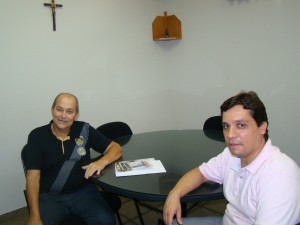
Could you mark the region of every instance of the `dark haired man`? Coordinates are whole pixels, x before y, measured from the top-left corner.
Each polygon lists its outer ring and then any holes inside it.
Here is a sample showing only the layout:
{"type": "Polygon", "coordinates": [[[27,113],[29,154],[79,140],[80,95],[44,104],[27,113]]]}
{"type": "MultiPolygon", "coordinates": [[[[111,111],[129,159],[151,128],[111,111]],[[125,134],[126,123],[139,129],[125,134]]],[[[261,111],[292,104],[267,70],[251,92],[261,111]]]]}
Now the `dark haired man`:
{"type": "Polygon", "coordinates": [[[66,217],[71,213],[78,215],[85,221],[87,225],[112,225],[116,224],[114,213],[96,187],[89,182],[88,178],[95,174],[99,174],[109,164],[121,157],[121,147],[116,143],[108,139],[97,131],[87,123],[75,120],[79,117],[79,107],[77,98],[73,95],[68,93],[61,93],[55,99],[51,108],[52,118],[51,122],[44,126],[34,129],[29,135],[25,153],[24,162],[26,171],[26,192],[30,210],[28,225],[57,225],[66,217]],[[90,162],[90,147],[104,155],[98,161],[90,162]]]}
{"type": "Polygon", "coordinates": [[[223,127],[223,132],[227,147],[222,153],[184,175],[170,192],[164,206],[164,220],[166,225],[176,224],[193,225],[217,225],[221,224],[228,225],[293,225],[300,221],[300,170],[296,163],[272,144],[268,136],[268,120],[265,107],[255,92],[242,92],[225,101],[220,107],[223,127]],[[224,189],[224,195],[228,202],[225,213],[223,217],[193,218],[181,218],[180,198],[194,189],[203,183],[210,180],[222,184],[224,189]],[[173,221],[174,214],[177,218],[173,221]]]}

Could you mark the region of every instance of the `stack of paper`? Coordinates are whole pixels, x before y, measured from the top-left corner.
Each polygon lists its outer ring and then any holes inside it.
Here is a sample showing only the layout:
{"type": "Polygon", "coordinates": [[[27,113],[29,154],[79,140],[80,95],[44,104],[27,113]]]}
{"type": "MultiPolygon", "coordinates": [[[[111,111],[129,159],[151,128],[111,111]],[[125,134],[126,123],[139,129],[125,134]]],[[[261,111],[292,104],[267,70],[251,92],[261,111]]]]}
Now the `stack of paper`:
{"type": "Polygon", "coordinates": [[[115,165],[115,172],[117,177],[126,176],[140,175],[147,174],[162,173],[166,172],[166,171],[160,160],[156,160],[153,158],[148,158],[144,159],[140,159],[124,161],[116,162],[115,165]]]}

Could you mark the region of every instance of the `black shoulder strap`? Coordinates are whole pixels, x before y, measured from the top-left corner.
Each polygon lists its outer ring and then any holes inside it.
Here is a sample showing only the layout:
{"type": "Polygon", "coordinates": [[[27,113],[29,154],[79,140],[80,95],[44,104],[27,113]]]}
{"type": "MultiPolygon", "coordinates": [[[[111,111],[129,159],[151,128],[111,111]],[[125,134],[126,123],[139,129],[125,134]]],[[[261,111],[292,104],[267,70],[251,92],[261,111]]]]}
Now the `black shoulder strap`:
{"type": "Polygon", "coordinates": [[[58,194],[62,189],[66,182],[70,174],[70,173],[74,166],[76,162],[77,161],[86,153],[84,148],[88,139],[89,133],[89,124],[85,123],[81,131],[80,136],[81,137],[76,140],[76,144],[72,153],[68,161],[65,161],[58,174],[50,190],[50,192],[54,194],[58,194]]]}

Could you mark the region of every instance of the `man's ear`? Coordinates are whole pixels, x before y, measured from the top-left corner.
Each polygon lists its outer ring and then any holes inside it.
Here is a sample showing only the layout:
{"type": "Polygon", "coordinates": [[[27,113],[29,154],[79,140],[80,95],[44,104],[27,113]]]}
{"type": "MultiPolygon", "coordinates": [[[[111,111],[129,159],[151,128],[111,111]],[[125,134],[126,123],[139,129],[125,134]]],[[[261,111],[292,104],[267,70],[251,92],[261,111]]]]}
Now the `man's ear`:
{"type": "Polygon", "coordinates": [[[79,117],[79,113],[78,111],[75,117],[75,119],[76,121],[79,117]]]}
{"type": "Polygon", "coordinates": [[[264,123],[263,121],[260,127],[261,133],[262,134],[264,135],[266,132],[268,126],[267,122],[264,121],[264,123]]]}

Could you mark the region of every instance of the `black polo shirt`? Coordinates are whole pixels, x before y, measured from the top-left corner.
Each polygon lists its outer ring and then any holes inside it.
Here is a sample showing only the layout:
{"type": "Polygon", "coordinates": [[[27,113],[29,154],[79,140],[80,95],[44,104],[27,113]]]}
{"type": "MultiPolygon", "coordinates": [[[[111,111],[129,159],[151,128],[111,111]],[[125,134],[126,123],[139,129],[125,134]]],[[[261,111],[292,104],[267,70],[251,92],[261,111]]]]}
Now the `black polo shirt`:
{"type": "MultiPolygon", "coordinates": [[[[51,127],[52,120],[49,124],[35,129],[31,131],[28,138],[27,149],[25,153],[25,166],[26,170],[41,170],[40,191],[41,193],[45,192],[49,192],[51,187],[57,176],[64,162],[69,159],[76,145],[76,141],[79,137],[83,126],[86,123],[79,121],[75,121],[72,125],[69,134],[69,138],[64,141],[59,140],[52,132],[51,127]]],[[[100,133],[93,127],[89,126],[89,133],[87,142],[85,147],[86,153],[75,164],[60,194],[69,193],[79,189],[86,185],[89,181],[84,178],[85,171],[81,167],[90,163],[90,147],[100,153],[103,153],[111,142],[111,141],[100,133]]]]}

